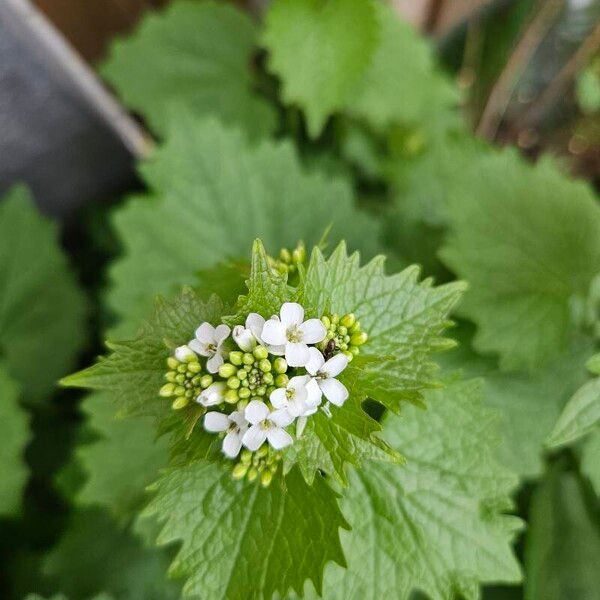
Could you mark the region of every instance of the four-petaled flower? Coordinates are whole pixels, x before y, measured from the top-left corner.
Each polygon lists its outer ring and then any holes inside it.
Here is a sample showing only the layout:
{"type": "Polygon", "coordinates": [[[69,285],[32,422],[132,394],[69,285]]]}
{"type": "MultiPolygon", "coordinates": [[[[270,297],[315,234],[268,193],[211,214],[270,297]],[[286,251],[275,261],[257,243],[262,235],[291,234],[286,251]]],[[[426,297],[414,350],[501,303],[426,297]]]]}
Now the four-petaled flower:
{"type": "Polygon", "coordinates": [[[326,362],[320,351],[315,348],[310,348],[309,352],[310,356],[305,366],[306,370],[313,376],[312,382],[316,383],[321,391],[330,402],[339,407],[342,406],[348,397],[348,389],[339,381],[335,377],[345,369],[348,363],[348,358],[342,353],[336,354],[326,362]]]}
{"type": "Polygon", "coordinates": [[[224,395],[227,388],[225,382],[215,382],[200,393],[196,400],[199,403],[206,407],[221,404],[224,400],[224,395]]]}
{"type": "Polygon", "coordinates": [[[207,366],[208,373],[216,373],[224,361],[225,350],[222,345],[229,335],[230,329],[227,325],[221,324],[215,328],[209,322],[203,322],[197,329],[195,333],[195,339],[189,342],[188,346],[195,352],[201,356],[208,357],[207,366]]]}
{"type": "Polygon", "coordinates": [[[233,339],[242,350],[246,352],[251,352],[261,340],[261,335],[265,320],[263,317],[256,313],[250,313],[246,319],[245,326],[239,325],[234,327],[232,334],[233,339]]]}
{"type": "Polygon", "coordinates": [[[244,414],[246,421],[252,425],[243,435],[242,442],[250,451],[255,451],[259,449],[266,440],[275,450],[279,450],[291,444],[293,440],[289,433],[285,431],[284,427],[288,426],[293,421],[293,417],[285,410],[276,410],[271,412],[264,402],[257,400],[253,400],[247,406],[244,414]]]}
{"type": "Polygon", "coordinates": [[[277,388],[270,394],[270,401],[276,409],[285,409],[293,418],[314,414],[321,399],[321,393],[318,386],[306,386],[312,381],[308,375],[291,377],[286,387],[277,388]]]}
{"type": "Polygon", "coordinates": [[[322,341],[325,337],[327,332],[322,322],[315,318],[304,321],[304,310],[302,306],[296,303],[283,303],[280,312],[280,319],[272,318],[265,323],[261,335],[262,340],[265,344],[273,346],[283,346],[287,363],[292,367],[303,367],[310,357],[308,344],[315,344],[322,341]]]}
{"type": "Polygon", "coordinates": [[[235,458],[239,454],[242,444],[242,439],[248,428],[248,424],[241,411],[235,411],[228,415],[220,412],[213,411],[206,414],[204,418],[204,426],[207,431],[215,433],[227,432],[224,438],[222,446],[222,450],[225,455],[230,458],[235,458]]]}

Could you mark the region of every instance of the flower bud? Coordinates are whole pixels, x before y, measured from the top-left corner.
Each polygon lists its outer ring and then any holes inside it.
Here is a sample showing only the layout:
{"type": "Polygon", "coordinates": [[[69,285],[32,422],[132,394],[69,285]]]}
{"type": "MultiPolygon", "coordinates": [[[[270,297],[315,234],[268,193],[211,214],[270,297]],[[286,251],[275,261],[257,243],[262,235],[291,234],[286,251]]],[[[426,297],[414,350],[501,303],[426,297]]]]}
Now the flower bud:
{"type": "Polygon", "coordinates": [[[177,373],[174,371],[170,371],[165,374],[165,379],[169,382],[173,383],[176,381],[177,373]]]}
{"type": "Polygon", "coordinates": [[[176,386],[172,383],[168,383],[164,385],[163,385],[159,391],[159,395],[162,397],[169,397],[173,395],[174,395],[174,391],[176,386]]]}
{"type": "Polygon", "coordinates": [[[268,385],[273,384],[274,380],[273,374],[269,372],[267,372],[263,374],[263,382],[268,385]]]}
{"type": "Polygon", "coordinates": [[[288,367],[286,360],[282,357],[277,357],[279,358],[276,358],[273,364],[274,369],[276,373],[282,374],[286,372],[288,367]]]}
{"type": "Polygon", "coordinates": [[[237,368],[233,364],[229,363],[224,363],[219,367],[218,372],[219,376],[226,379],[232,376],[237,373],[237,368]]]}
{"type": "Polygon", "coordinates": [[[190,400],[189,398],[185,397],[177,397],[172,404],[172,408],[176,410],[179,410],[183,408],[189,404],[190,400]]]}
{"type": "Polygon", "coordinates": [[[248,470],[248,465],[242,462],[237,464],[236,464],[232,472],[232,477],[237,480],[242,479],[244,478],[248,470]]]}
{"type": "Polygon", "coordinates": [[[247,365],[251,365],[254,363],[255,359],[252,353],[244,353],[243,356],[243,363],[247,365]]]}
{"type": "Polygon", "coordinates": [[[352,327],[356,321],[356,316],[352,313],[348,313],[341,318],[340,323],[343,327],[348,328],[352,327]]]}
{"type": "Polygon", "coordinates": [[[288,249],[284,248],[281,248],[279,256],[281,261],[288,264],[292,262],[292,255],[288,249]]]}
{"type": "Polygon", "coordinates": [[[258,346],[254,349],[253,353],[256,358],[260,360],[265,359],[267,359],[269,353],[268,352],[267,348],[263,346],[258,346]]]}
{"type": "Polygon", "coordinates": [[[352,335],[350,341],[352,345],[356,346],[360,346],[364,344],[367,340],[368,336],[366,332],[357,332],[352,335]]]}
{"type": "Polygon", "coordinates": [[[224,399],[226,403],[233,404],[237,403],[239,399],[239,398],[237,390],[233,389],[229,389],[224,395],[224,399]]]}
{"type": "Polygon", "coordinates": [[[250,397],[251,393],[251,391],[246,387],[241,387],[238,391],[238,397],[242,399],[246,399],[250,397]]]}
{"type": "Polygon", "coordinates": [[[259,369],[264,373],[271,371],[272,367],[271,363],[270,362],[267,358],[265,358],[259,361],[259,369]]]}
{"type": "Polygon", "coordinates": [[[243,353],[239,351],[231,351],[228,358],[230,363],[237,366],[241,365],[243,361],[243,353]]]}
{"type": "Polygon", "coordinates": [[[244,326],[239,325],[233,328],[232,336],[234,340],[240,348],[246,352],[251,352],[255,347],[257,343],[256,339],[250,330],[245,328],[244,326]]]}
{"type": "Polygon", "coordinates": [[[204,389],[208,388],[213,382],[213,376],[209,374],[207,374],[201,377],[200,384],[203,389],[204,389]]]}
{"type": "Polygon", "coordinates": [[[257,468],[251,467],[248,471],[247,477],[249,482],[253,482],[257,478],[258,474],[257,468]]]}
{"type": "Polygon", "coordinates": [[[326,329],[329,329],[331,325],[331,323],[330,319],[326,316],[322,316],[321,319],[321,321],[326,329]]]}
{"type": "Polygon", "coordinates": [[[182,386],[176,386],[173,392],[173,394],[177,396],[181,396],[184,395],[185,391],[185,388],[182,386]]]}
{"type": "Polygon", "coordinates": [[[195,361],[188,363],[188,371],[191,373],[195,374],[200,372],[202,368],[199,362],[195,361]]]}
{"type": "Polygon", "coordinates": [[[289,381],[289,377],[285,374],[279,374],[275,379],[275,385],[278,387],[286,387],[289,381]]]}
{"type": "Polygon", "coordinates": [[[262,487],[268,487],[270,484],[273,478],[273,474],[270,470],[266,470],[261,473],[260,483],[261,482],[262,487]]]}
{"type": "Polygon", "coordinates": [[[179,365],[179,361],[175,358],[170,356],[167,360],[167,364],[170,370],[176,370],[179,365]]]}
{"type": "Polygon", "coordinates": [[[233,376],[227,380],[227,385],[230,389],[235,390],[239,388],[241,384],[240,380],[237,377],[233,376]]]}

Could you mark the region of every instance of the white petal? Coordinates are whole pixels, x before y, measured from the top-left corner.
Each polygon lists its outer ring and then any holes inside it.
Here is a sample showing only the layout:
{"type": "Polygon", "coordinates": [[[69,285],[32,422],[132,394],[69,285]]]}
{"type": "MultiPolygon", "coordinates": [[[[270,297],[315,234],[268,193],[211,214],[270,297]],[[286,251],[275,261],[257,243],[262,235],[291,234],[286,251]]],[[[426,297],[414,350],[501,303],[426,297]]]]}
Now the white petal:
{"type": "Polygon", "coordinates": [[[246,420],[251,424],[255,425],[263,421],[267,418],[269,414],[269,410],[265,403],[261,401],[257,400],[253,400],[246,406],[244,414],[246,420]]]}
{"type": "Polygon", "coordinates": [[[213,411],[207,413],[204,418],[204,427],[207,431],[215,433],[222,432],[227,430],[230,424],[228,416],[220,412],[213,411]]]}
{"type": "Polygon", "coordinates": [[[278,409],[287,407],[288,402],[287,394],[286,392],[286,388],[276,388],[270,395],[270,400],[274,407],[278,409]]]}
{"type": "Polygon", "coordinates": [[[225,382],[218,382],[212,384],[198,396],[197,401],[206,406],[213,406],[218,404],[223,401],[223,396],[226,386],[225,382]]]}
{"type": "Polygon", "coordinates": [[[306,370],[312,375],[316,375],[323,365],[325,361],[323,356],[321,352],[316,348],[309,348],[309,359],[305,365],[306,370]]]}
{"type": "Polygon", "coordinates": [[[326,373],[328,377],[336,377],[340,373],[347,367],[348,363],[348,357],[342,353],[338,353],[331,358],[322,366],[320,370],[325,373],[326,373]]]}
{"type": "Polygon", "coordinates": [[[233,411],[229,416],[229,420],[237,425],[241,429],[247,427],[247,422],[242,411],[233,411]]]}
{"type": "Polygon", "coordinates": [[[283,345],[287,342],[286,335],[286,329],[282,322],[271,319],[264,324],[261,336],[262,341],[266,344],[275,345],[283,345]]]}
{"type": "Polygon", "coordinates": [[[282,429],[278,428],[271,428],[267,433],[267,438],[270,444],[274,449],[279,450],[285,448],[293,443],[293,439],[290,434],[282,429]]]}
{"type": "Polygon", "coordinates": [[[306,385],[307,397],[305,401],[308,407],[315,407],[319,405],[321,401],[322,395],[320,387],[315,379],[311,379],[306,385]]]}
{"type": "Polygon", "coordinates": [[[285,357],[287,362],[290,367],[300,367],[306,364],[310,356],[308,346],[303,343],[287,343],[286,346],[285,357]]]}
{"type": "Polygon", "coordinates": [[[219,367],[223,364],[224,360],[220,353],[216,353],[208,359],[207,364],[207,369],[209,373],[218,373],[219,367]]]}
{"type": "Polygon", "coordinates": [[[280,409],[272,412],[268,417],[271,422],[280,427],[285,427],[294,421],[294,416],[289,413],[286,409],[280,409]]]}
{"type": "Polygon", "coordinates": [[[296,390],[304,388],[309,381],[310,381],[310,377],[307,375],[302,375],[300,376],[296,376],[291,378],[288,383],[288,388],[292,388],[292,389],[296,390]]]}
{"type": "Polygon", "coordinates": [[[255,348],[257,341],[255,337],[250,330],[243,327],[244,326],[239,325],[234,328],[232,334],[233,338],[237,344],[243,351],[247,352],[251,352],[255,348]]]}
{"type": "Polygon", "coordinates": [[[260,315],[256,313],[250,313],[246,320],[246,328],[250,330],[254,336],[258,339],[260,339],[265,322],[265,319],[260,315]]]}
{"type": "Polygon", "coordinates": [[[229,335],[231,330],[228,326],[224,324],[219,324],[215,330],[214,338],[217,345],[221,345],[229,335]]]}
{"type": "Polygon", "coordinates": [[[318,409],[318,406],[313,406],[315,407],[307,407],[303,413],[300,418],[305,417],[312,415],[316,413],[318,409]]]}
{"type": "Polygon", "coordinates": [[[307,423],[307,419],[306,416],[302,416],[297,420],[296,425],[296,438],[299,439],[302,435],[305,429],[307,423]]]}
{"type": "Polygon", "coordinates": [[[222,449],[224,454],[230,458],[235,458],[239,454],[241,447],[242,443],[240,435],[234,432],[229,432],[225,437],[223,441],[222,449]]]}
{"type": "Polygon", "coordinates": [[[202,356],[209,356],[209,352],[205,344],[201,343],[196,339],[189,341],[188,345],[194,352],[202,356]]]}
{"type": "Polygon", "coordinates": [[[286,329],[294,325],[299,326],[303,322],[304,318],[304,309],[300,304],[296,303],[290,303],[288,302],[283,304],[280,310],[281,322],[285,325],[286,329]]]}
{"type": "Polygon", "coordinates": [[[267,344],[266,346],[269,352],[270,353],[277,356],[284,356],[285,354],[285,345],[271,345],[267,344]]]}
{"type": "Polygon", "coordinates": [[[296,398],[288,401],[287,411],[292,417],[296,418],[304,414],[307,409],[307,405],[301,400],[296,398]]]}
{"type": "Polygon", "coordinates": [[[185,362],[196,357],[195,353],[187,346],[183,345],[176,348],[174,354],[176,359],[181,362],[185,362]]]}
{"type": "Polygon", "coordinates": [[[215,332],[215,328],[208,322],[204,322],[197,328],[195,333],[196,339],[204,345],[214,343],[215,332]]]}
{"type": "Polygon", "coordinates": [[[303,341],[308,344],[314,344],[320,342],[325,338],[327,331],[322,322],[318,319],[310,319],[302,323],[299,327],[303,334],[303,341]]]}
{"type": "Polygon", "coordinates": [[[342,406],[345,401],[348,397],[348,391],[344,385],[336,379],[332,378],[320,380],[319,385],[324,395],[330,402],[339,407],[342,406]]]}
{"type": "Polygon", "coordinates": [[[260,425],[254,425],[249,428],[247,432],[243,435],[242,440],[243,445],[247,447],[250,451],[256,451],[264,443],[267,438],[267,430],[263,429],[260,425]]]}

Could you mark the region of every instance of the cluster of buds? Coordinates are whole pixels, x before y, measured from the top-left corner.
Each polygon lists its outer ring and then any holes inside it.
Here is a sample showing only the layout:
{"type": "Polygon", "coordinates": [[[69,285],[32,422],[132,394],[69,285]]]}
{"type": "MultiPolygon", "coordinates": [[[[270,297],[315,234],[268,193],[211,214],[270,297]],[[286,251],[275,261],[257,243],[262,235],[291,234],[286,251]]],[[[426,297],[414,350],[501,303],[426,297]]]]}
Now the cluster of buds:
{"type": "Polygon", "coordinates": [[[166,382],[159,391],[159,395],[171,399],[173,409],[182,410],[196,402],[204,408],[203,426],[206,430],[222,437],[222,451],[227,458],[238,461],[232,470],[233,477],[239,479],[258,480],[264,487],[270,484],[280,464],[283,450],[295,441],[288,430],[295,423],[296,437],[302,435],[308,419],[319,410],[330,416],[330,404],[341,408],[348,397],[348,390],[337,378],[368,338],[353,315],[331,315],[305,320],[303,307],[296,303],[284,303],[279,313],[268,320],[255,313],[249,314],[244,324],[231,329],[222,323],[216,327],[206,322],[197,327],[194,339],[176,349],[167,360],[166,382]]]}
{"type": "Polygon", "coordinates": [[[299,266],[306,263],[307,255],[305,246],[303,242],[299,242],[295,249],[291,251],[286,248],[282,248],[277,259],[270,258],[271,267],[278,272],[284,274],[282,273],[292,274],[297,272],[299,266]]]}
{"type": "Polygon", "coordinates": [[[366,332],[362,331],[360,324],[353,313],[348,313],[341,317],[336,314],[326,315],[320,318],[327,331],[325,339],[317,345],[327,359],[328,358],[338,352],[343,352],[347,357],[350,362],[354,356],[359,354],[361,346],[366,343],[368,336],[366,332]]]}

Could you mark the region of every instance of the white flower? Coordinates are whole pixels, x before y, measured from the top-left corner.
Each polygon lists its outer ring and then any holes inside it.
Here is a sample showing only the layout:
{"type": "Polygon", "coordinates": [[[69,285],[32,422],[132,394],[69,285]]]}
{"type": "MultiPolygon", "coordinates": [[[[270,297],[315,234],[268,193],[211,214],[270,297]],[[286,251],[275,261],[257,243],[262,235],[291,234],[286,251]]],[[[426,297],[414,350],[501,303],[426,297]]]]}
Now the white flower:
{"type": "Polygon", "coordinates": [[[285,410],[278,410],[270,412],[267,406],[261,401],[253,400],[246,407],[244,417],[252,425],[243,436],[242,442],[250,451],[257,451],[266,439],[274,449],[279,450],[291,444],[293,441],[292,437],[283,428],[287,426],[293,421],[293,417],[285,410]]]}
{"type": "Polygon", "coordinates": [[[325,327],[319,319],[310,319],[304,322],[304,310],[302,306],[296,303],[283,303],[280,312],[280,319],[272,318],[264,324],[261,337],[262,341],[269,345],[285,347],[285,358],[290,367],[300,367],[305,365],[309,358],[309,351],[308,344],[314,344],[323,340],[327,333],[325,327]]]}
{"type": "Polygon", "coordinates": [[[320,390],[330,402],[339,407],[343,405],[348,396],[348,391],[344,385],[334,378],[345,369],[348,363],[348,358],[342,353],[338,353],[325,362],[323,355],[315,348],[310,348],[310,357],[305,366],[306,370],[313,376],[313,380],[318,386],[320,390]]]}
{"type": "Polygon", "coordinates": [[[175,358],[180,362],[189,362],[197,358],[197,356],[187,345],[183,345],[176,348],[174,352],[175,358]]]}
{"type": "Polygon", "coordinates": [[[224,361],[223,356],[225,352],[222,345],[229,335],[231,329],[226,325],[222,324],[214,328],[209,322],[204,322],[198,328],[195,333],[195,339],[189,342],[188,346],[195,352],[202,356],[209,357],[207,364],[207,370],[211,373],[216,373],[224,361]]]}
{"type": "Polygon", "coordinates": [[[270,401],[276,409],[284,409],[294,417],[307,416],[316,412],[319,403],[321,399],[321,393],[317,385],[307,387],[311,379],[308,375],[291,377],[286,387],[277,388],[270,394],[270,401]]]}
{"type": "Polygon", "coordinates": [[[215,382],[200,393],[196,400],[196,401],[204,406],[212,406],[220,404],[224,401],[224,394],[226,390],[226,382],[215,382]]]}
{"type": "Polygon", "coordinates": [[[263,317],[256,313],[250,313],[246,320],[245,326],[239,325],[234,328],[232,334],[234,340],[241,349],[246,352],[251,352],[256,346],[261,339],[261,335],[265,320],[263,317]]]}
{"type": "Polygon", "coordinates": [[[241,411],[235,411],[228,415],[214,411],[206,414],[204,418],[204,426],[207,431],[215,433],[227,432],[223,442],[222,449],[224,454],[230,458],[234,458],[239,454],[242,444],[242,438],[248,428],[248,424],[241,411]]]}

